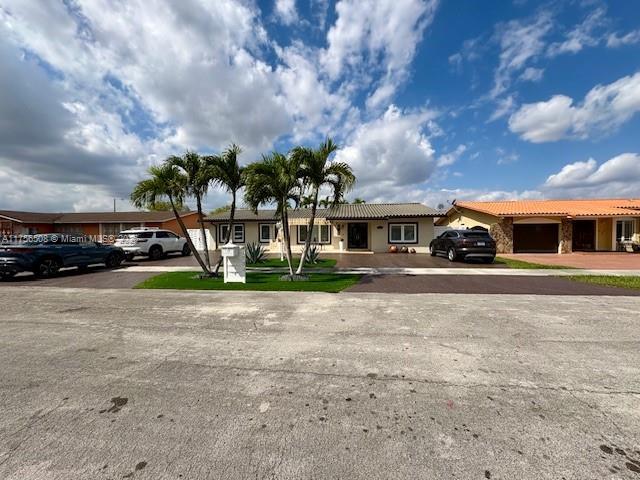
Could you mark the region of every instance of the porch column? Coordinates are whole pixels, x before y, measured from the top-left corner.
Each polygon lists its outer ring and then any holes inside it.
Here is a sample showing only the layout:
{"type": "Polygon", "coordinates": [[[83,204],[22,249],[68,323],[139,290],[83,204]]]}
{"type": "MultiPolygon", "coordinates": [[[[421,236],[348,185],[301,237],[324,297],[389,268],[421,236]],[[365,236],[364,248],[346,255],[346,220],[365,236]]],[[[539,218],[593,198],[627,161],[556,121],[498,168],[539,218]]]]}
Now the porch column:
{"type": "Polygon", "coordinates": [[[563,218],[559,227],[560,229],[560,239],[559,244],[558,253],[563,254],[572,253],[572,235],[573,227],[571,219],[563,218]]]}
{"type": "Polygon", "coordinates": [[[499,222],[491,225],[489,230],[491,235],[496,240],[496,249],[497,253],[513,253],[513,217],[506,217],[499,220],[499,222]]]}

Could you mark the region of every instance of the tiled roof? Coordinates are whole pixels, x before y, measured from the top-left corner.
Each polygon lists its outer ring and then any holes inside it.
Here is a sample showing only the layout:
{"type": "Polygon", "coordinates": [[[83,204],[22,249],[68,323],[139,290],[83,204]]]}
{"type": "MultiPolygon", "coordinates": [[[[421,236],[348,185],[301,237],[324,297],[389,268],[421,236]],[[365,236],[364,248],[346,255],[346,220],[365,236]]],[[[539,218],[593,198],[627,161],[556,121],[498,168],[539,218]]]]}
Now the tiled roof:
{"type": "MultiPolygon", "coordinates": [[[[256,213],[249,209],[235,209],[234,218],[237,221],[276,221],[276,210],[271,209],[265,210],[260,210],[256,213]]],[[[230,212],[228,211],[218,213],[209,215],[203,220],[208,221],[227,221],[229,218],[230,212]]]]}
{"type": "Polygon", "coordinates": [[[456,201],[455,206],[498,216],[569,216],[573,217],[584,216],[640,216],[640,199],[581,199],[579,200],[531,200],[487,202],[465,201],[456,201]]]}
{"type": "MultiPolygon", "coordinates": [[[[0,215],[22,223],[122,223],[155,222],[161,222],[171,220],[175,218],[172,211],[157,211],[103,212],[71,213],[47,213],[25,212],[0,210],[0,215]]],[[[186,212],[182,216],[197,213],[195,212],[186,212]]]]}
{"type": "MultiPolygon", "coordinates": [[[[55,220],[55,223],[117,223],[160,222],[173,220],[175,217],[172,211],[131,211],[127,212],[106,212],[66,213],[60,214],[59,218],[55,220]]],[[[182,213],[182,217],[198,213],[194,211],[182,213]]]]}
{"type": "MultiPolygon", "coordinates": [[[[367,220],[397,218],[436,217],[441,216],[441,213],[420,203],[369,204],[341,204],[331,208],[317,210],[316,218],[323,218],[329,220],[367,220]]],[[[235,213],[235,219],[239,221],[267,221],[276,219],[275,210],[259,210],[257,214],[247,209],[238,209],[235,213]]],[[[298,218],[309,218],[311,210],[306,208],[290,210],[289,217],[293,219],[298,218]]],[[[205,219],[214,222],[229,220],[229,211],[209,216],[205,219]]]]}
{"type": "Polygon", "coordinates": [[[46,213],[26,212],[20,211],[0,210],[0,217],[11,219],[11,220],[23,223],[51,223],[62,214],[58,213],[46,213]]]}

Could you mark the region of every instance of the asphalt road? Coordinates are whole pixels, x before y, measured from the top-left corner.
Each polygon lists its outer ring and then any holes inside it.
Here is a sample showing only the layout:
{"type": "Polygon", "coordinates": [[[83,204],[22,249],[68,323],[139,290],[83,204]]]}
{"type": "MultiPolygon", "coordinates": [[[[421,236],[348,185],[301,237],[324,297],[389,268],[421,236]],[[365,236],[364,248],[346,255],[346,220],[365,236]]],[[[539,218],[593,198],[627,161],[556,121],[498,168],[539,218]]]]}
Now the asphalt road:
{"type": "Polygon", "coordinates": [[[287,294],[250,292],[202,293],[19,287],[0,289],[0,406],[0,478],[5,479],[285,479],[412,479],[420,478],[565,479],[640,478],[640,359],[639,298],[476,295],[287,294]]]}
{"type": "Polygon", "coordinates": [[[487,295],[498,294],[570,295],[640,296],[640,290],[596,285],[573,281],[559,277],[547,276],[540,277],[511,275],[507,276],[495,275],[477,275],[473,276],[451,275],[371,275],[365,277],[357,284],[347,290],[351,292],[410,293],[434,293],[479,294],[487,295]]]}

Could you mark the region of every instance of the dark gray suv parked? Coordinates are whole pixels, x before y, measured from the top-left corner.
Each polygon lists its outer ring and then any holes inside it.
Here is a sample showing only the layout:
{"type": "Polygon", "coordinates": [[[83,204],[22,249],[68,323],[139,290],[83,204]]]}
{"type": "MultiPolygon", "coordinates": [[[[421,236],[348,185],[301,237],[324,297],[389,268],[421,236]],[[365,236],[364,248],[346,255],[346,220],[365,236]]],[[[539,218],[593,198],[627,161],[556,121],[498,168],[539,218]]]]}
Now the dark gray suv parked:
{"type": "Polygon", "coordinates": [[[486,230],[467,229],[469,230],[450,230],[446,231],[432,241],[429,246],[431,255],[444,254],[451,262],[461,259],[465,260],[470,259],[478,259],[488,263],[492,263],[496,255],[496,245],[495,241],[486,230]]]}

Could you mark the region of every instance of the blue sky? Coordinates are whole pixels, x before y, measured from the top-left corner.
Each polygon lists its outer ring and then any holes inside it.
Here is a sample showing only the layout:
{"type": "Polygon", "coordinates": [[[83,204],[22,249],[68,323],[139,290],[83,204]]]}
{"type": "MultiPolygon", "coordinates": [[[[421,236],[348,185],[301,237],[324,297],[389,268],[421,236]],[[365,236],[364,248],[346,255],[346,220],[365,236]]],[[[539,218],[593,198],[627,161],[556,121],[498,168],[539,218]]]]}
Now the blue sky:
{"type": "MultiPolygon", "coordinates": [[[[128,208],[127,195],[149,166],[187,149],[216,153],[232,142],[242,144],[244,164],[272,149],[284,151],[297,144],[316,145],[328,134],[342,146],[335,158],[351,164],[358,178],[355,195],[371,201],[419,201],[434,206],[456,199],[488,199],[640,196],[640,15],[635,2],[571,1],[546,3],[522,0],[493,2],[418,0],[274,0],[258,1],[207,0],[161,1],[72,0],[44,2],[0,0],[0,127],[0,208],[43,210],[107,210],[115,197],[121,210],[128,208]]],[[[207,208],[227,203],[225,193],[213,190],[207,200],[207,208]]]]}

